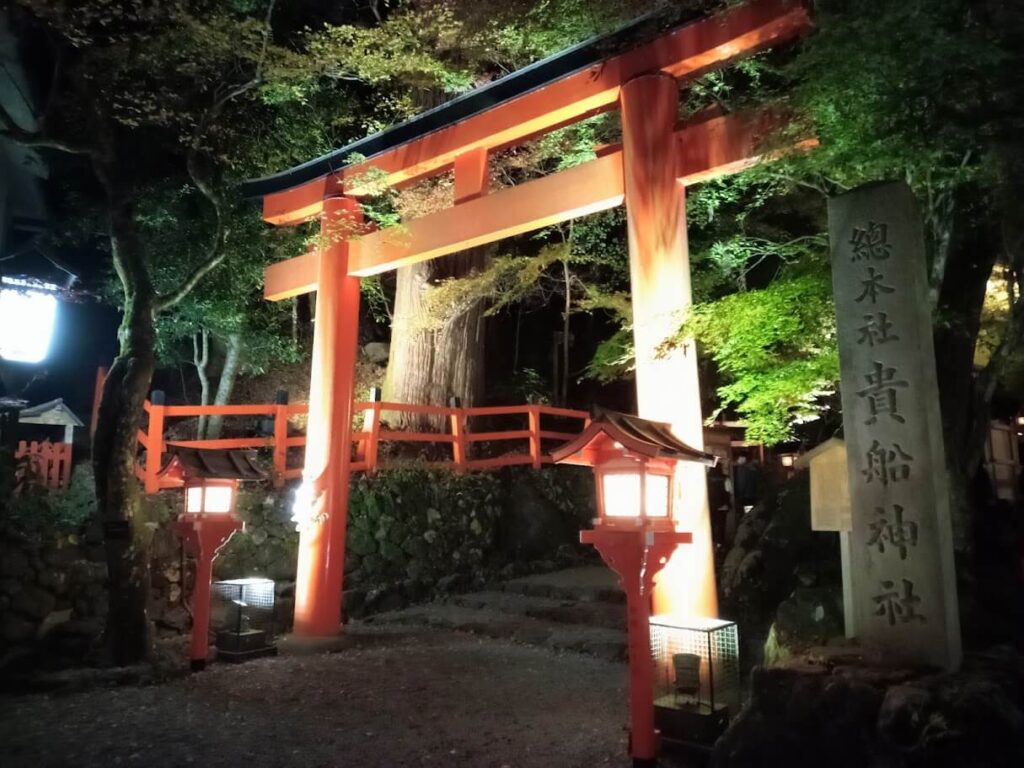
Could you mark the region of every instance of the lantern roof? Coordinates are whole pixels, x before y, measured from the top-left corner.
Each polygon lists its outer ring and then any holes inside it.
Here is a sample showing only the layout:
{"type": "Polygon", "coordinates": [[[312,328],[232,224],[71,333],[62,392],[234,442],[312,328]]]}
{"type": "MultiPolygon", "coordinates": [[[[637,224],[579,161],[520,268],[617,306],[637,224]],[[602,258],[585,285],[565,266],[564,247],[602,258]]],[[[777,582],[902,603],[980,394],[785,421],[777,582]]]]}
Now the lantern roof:
{"type": "Polygon", "coordinates": [[[604,409],[596,409],[594,418],[589,425],[578,437],[552,452],[553,461],[591,465],[599,452],[608,453],[609,448],[628,451],[649,458],[657,458],[693,462],[713,467],[717,462],[717,457],[684,443],[673,433],[668,423],[649,420],[637,416],[604,409]]]}
{"type": "Polygon", "coordinates": [[[255,463],[253,451],[222,449],[203,449],[174,446],[169,449],[169,459],[159,473],[162,476],[178,477],[183,480],[188,479],[224,479],[253,481],[264,479],[264,474],[255,463]]]}

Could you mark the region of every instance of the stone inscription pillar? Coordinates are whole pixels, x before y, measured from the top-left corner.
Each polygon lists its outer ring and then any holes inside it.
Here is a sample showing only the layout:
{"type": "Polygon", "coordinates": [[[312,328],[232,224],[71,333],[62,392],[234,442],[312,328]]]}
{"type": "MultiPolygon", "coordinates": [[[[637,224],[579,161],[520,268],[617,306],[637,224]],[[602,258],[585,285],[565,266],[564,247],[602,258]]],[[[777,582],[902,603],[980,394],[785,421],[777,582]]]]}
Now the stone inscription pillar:
{"type": "MultiPolygon", "coordinates": [[[[656,74],[636,78],[621,88],[620,101],[623,130],[623,164],[628,233],[636,363],[638,416],[670,423],[676,435],[694,448],[703,449],[703,427],[695,345],[691,342],[664,355],[658,352],[663,343],[677,332],[692,301],[686,229],[684,188],[677,178],[675,129],[678,116],[678,83],[670,75],[656,74]]],[[[674,515],[680,529],[693,533],[693,544],[678,548],[660,575],[654,594],[654,612],[689,616],[717,616],[717,602],[705,467],[694,463],[680,461],[675,478],[674,515]]]]}
{"type": "Polygon", "coordinates": [[[865,186],[829,201],[829,222],[841,368],[842,400],[852,515],[849,558],[855,624],[859,638],[901,661],[956,668],[962,659],[948,489],[927,289],[923,230],[915,199],[906,184],[895,182],[865,186]]]}

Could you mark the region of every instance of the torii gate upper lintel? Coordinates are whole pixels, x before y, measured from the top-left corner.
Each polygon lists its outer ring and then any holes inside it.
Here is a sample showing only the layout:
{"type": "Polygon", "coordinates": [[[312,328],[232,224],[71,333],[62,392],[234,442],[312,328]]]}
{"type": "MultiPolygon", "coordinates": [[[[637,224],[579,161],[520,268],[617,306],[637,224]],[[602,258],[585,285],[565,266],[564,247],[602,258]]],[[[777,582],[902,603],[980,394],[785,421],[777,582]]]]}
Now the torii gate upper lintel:
{"type": "MultiPolygon", "coordinates": [[[[773,112],[707,116],[676,126],[680,83],[761,49],[792,39],[810,28],[809,13],[801,0],[752,0],[746,4],[684,24],[622,54],[600,56],[608,38],[578,46],[402,124],[282,174],[248,183],[248,193],[263,198],[264,219],[276,225],[289,225],[321,216],[322,248],[267,268],[264,295],[272,301],[318,290],[303,487],[311,510],[301,533],[296,591],[295,632],[306,636],[330,636],[339,632],[351,446],[346,441],[354,396],[360,278],[626,204],[629,240],[639,416],[669,422],[683,442],[702,447],[702,421],[695,355],[684,349],[664,357],[654,352],[678,328],[679,316],[691,302],[684,197],[687,185],[743,170],[761,159],[760,140],[783,119],[773,112]],[[603,148],[596,159],[561,172],[488,194],[488,154],[614,107],[622,112],[623,144],[603,148]],[[375,183],[402,185],[455,167],[455,203],[447,209],[404,223],[400,228],[373,231],[351,240],[343,235],[362,220],[357,198],[366,192],[359,183],[372,168],[375,183]],[[338,160],[364,147],[379,149],[369,160],[337,169],[338,160]]],[[[655,596],[655,611],[710,616],[717,614],[706,492],[702,469],[680,466],[676,517],[695,535],[686,558],[674,557],[663,572],[655,596]]]]}

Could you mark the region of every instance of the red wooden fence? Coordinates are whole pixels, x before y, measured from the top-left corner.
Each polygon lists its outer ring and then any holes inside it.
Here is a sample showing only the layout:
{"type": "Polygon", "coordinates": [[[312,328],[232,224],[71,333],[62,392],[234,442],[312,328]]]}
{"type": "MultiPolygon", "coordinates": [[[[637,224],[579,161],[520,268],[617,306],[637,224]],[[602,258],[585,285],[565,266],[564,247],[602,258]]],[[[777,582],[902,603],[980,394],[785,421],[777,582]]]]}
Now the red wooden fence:
{"type": "Polygon", "coordinates": [[[19,470],[17,482],[19,486],[23,483],[39,485],[54,489],[65,489],[69,487],[72,467],[72,443],[53,443],[47,440],[42,442],[19,441],[15,454],[15,461],[24,460],[26,466],[23,470],[19,470]]]}
{"type": "MultiPolygon", "coordinates": [[[[459,472],[515,465],[528,465],[538,468],[553,461],[543,447],[545,441],[561,443],[576,437],[578,433],[543,429],[543,417],[579,420],[581,430],[590,422],[586,412],[533,404],[495,407],[445,407],[374,401],[354,403],[354,409],[364,413],[362,430],[351,433],[354,451],[351,470],[373,472],[382,465],[378,458],[380,442],[442,443],[451,445],[451,462],[442,462],[459,472]],[[384,428],[381,415],[388,412],[439,415],[447,418],[450,433],[400,431],[384,428]],[[527,453],[514,453],[488,458],[470,459],[469,446],[479,442],[494,442],[524,439],[529,445],[527,453]],[[481,416],[516,416],[524,418],[523,429],[473,433],[468,430],[468,418],[481,416]]],[[[302,467],[288,465],[288,448],[305,447],[306,436],[288,436],[288,418],[308,412],[306,404],[267,404],[212,406],[178,406],[156,405],[147,400],[143,406],[149,418],[147,428],[138,432],[138,441],[146,451],[146,458],[137,469],[137,475],[144,482],[146,493],[154,493],[172,483],[162,485],[159,475],[162,454],[171,446],[216,449],[272,449],[274,486],[281,487],[287,479],[301,477],[302,467]],[[201,440],[167,440],[164,436],[166,418],[208,416],[216,414],[227,416],[273,417],[273,436],[201,440]]]]}

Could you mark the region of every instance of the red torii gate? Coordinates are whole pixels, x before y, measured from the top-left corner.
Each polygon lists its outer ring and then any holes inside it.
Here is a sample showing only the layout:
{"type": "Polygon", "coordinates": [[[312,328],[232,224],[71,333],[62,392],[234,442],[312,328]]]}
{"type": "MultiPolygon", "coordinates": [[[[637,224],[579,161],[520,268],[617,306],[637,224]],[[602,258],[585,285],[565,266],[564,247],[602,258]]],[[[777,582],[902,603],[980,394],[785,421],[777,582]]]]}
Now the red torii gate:
{"type": "MultiPolygon", "coordinates": [[[[262,196],[265,221],[287,226],[320,216],[322,231],[320,248],[266,269],[265,297],[274,301],[317,290],[308,428],[303,483],[309,514],[301,528],[295,611],[296,634],[327,637],[339,631],[351,454],[350,438],[359,311],[359,278],[476,246],[623,204],[627,210],[639,416],[671,423],[676,436],[692,447],[703,446],[701,405],[693,344],[661,357],[655,351],[674,332],[691,301],[684,186],[742,170],[761,159],[760,140],[779,120],[770,113],[708,117],[677,127],[679,84],[759,50],[790,40],[810,28],[809,14],[800,0],[753,0],[749,3],[680,26],[626,52],[577,64],[588,49],[577,47],[326,157],[249,185],[250,194],[262,196]],[[621,111],[623,144],[603,148],[595,161],[488,195],[488,154],[615,107],[621,111]],[[368,194],[367,183],[401,185],[445,172],[454,166],[454,206],[408,222],[397,228],[365,232],[358,197],[368,194]],[[341,167],[340,157],[369,146],[367,160],[341,167]],[[541,65],[555,69],[545,81],[541,65]],[[497,88],[508,94],[494,103],[497,88]]],[[[680,550],[663,572],[654,598],[656,612],[710,616],[717,614],[704,468],[680,466],[674,510],[677,522],[695,536],[684,559],[680,550]]]]}

